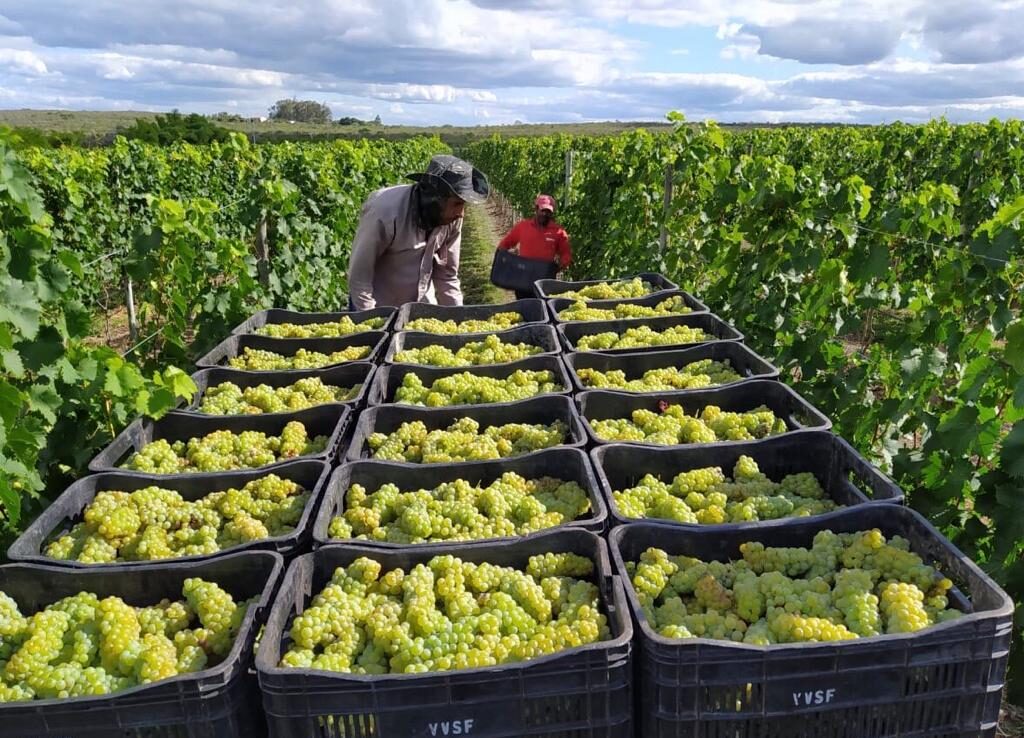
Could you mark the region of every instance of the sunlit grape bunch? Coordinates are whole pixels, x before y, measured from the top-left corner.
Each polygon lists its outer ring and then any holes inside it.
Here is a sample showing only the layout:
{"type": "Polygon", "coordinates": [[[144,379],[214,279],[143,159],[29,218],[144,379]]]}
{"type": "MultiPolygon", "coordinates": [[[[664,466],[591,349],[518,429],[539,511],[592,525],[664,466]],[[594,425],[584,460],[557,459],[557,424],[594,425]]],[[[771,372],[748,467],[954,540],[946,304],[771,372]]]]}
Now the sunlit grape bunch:
{"type": "Polygon", "coordinates": [[[578,351],[601,351],[662,346],[696,344],[714,339],[701,328],[683,325],[673,326],[660,331],[646,325],[626,329],[622,334],[612,331],[583,335],[576,342],[578,351]]]}
{"type": "Polygon", "coordinates": [[[474,484],[464,480],[443,483],[434,488],[402,491],[394,484],[386,484],[371,492],[356,483],[346,491],[344,512],[330,520],[329,537],[339,539],[358,539],[407,544],[448,541],[474,540],[525,535],[573,521],[592,509],[586,491],[575,482],[549,477],[527,479],[513,472],[506,472],[489,484],[474,484]]]}
{"type": "Polygon", "coordinates": [[[395,403],[434,407],[469,404],[485,404],[509,402],[539,395],[564,391],[564,387],[551,370],[517,370],[506,377],[499,378],[477,375],[470,372],[464,372],[437,379],[429,387],[425,386],[419,376],[412,372],[407,373],[395,394],[395,403]]]}
{"type": "Polygon", "coordinates": [[[231,368],[253,371],[279,371],[305,369],[314,369],[337,364],[365,359],[371,353],[371,346],[351,346],[328,354],[300,348],[292,355],[285,355],[270,351],[245,347],[241,356],[229,358],[227,364],[231,368]]]}
{"type": "Polygon", "coordinates": [[[681,445],[722,441],[755,440],[786,432],[788,428],[784,420],[775,416],[773,412],[764,405],[745,412],[726,412],[713,405],[707,405],[698,415],[687,415],[681,405],[665,404],[659,411],[643,409],[634,410],[629,418],[594,419],[588,420],[595,434],[605,441],[636,442],[660,445],[681,445]]]}
{"type": "Polygon", "coordinates": [[[562,321],[569,322],[643,318],[687,314],[692,312],[692,308],[687,305],[683,297],[679,295],[675,295],[659,302],[653,306],[648,306],[629,303],[622,303],[610,308],[601,308],[589,306],[587,302],[578,300],[558,313],[558,318],[562,321]]]}
{"type": "Polygon", "coordinates": [[[130,605],[117,596],[100,597],[85,591],[60,599],[38,611],[23,613],[15,599],[0,591],[0,703],[106,695],[215,666],[228,655],[253,599],[236,603],[231,594],[213,582],[191,577],[184,582],[181,601],[165,599],[147,606],[130,605]]]}
{"type": "Polygon", "coordinates": [[[103,490],[84,508],[80,521],[57,535],[44,548],[45,555],[52,558],[90,564],[167,559],[212,554],[237,545],[287,534],[294,530],[310,499],[310,492],[297,483],[274,474],[269,474],[239,487],[210,493],[195,499],[186,499],[177,491],[151,486],[134,491],[103,490]]]}
{"type": "Polygon", "coordinates": [[[337,321],[305,324],[285,323],[267,324],[258,328],[254,332],[259,335],[277,338],[304,338],[327,337],[341,337],[383,328],[387,318],[383,317],[370,318],[357,323],[348,316],[343,316],[337,321]]]}
{"type": "Polygon", "coordinates": [[[307,377],[299,380],[288,386],[276,388],[266,384],[242,388],[231,382],[224,382],[208,388],[197,410],[203,414],[228,415],[274,413],[295,411],[324,404],[350,401],[358,396],[362,386],[358,384],[350,388],[325,384],[319,377],[307,377]]]}
{"type": "Polygon", "coordinates": [[[588,388],[603,389],[641,393],[691,389],[718,386],[742,380],[742,376],[737,373],[728,361],[721,362],[703,358],[680,367],[664,367],[647,370],[638,378],[630,379],[624,370],[610,370],[606,372],[586,367],[577,368],[576,373],[583,385],[588,388]]]}
{"type": "Polygon", "coordinates": [[[412,320],[405,325],[403,330],[442,334],[479,333],[501,331],[525,322],[525,318],[520,313],[513,311],[504,311],[496,314],[486,319],[468,319],[463,321],[443,320],[436,318],[420,318],[412,320]]]}
{"type": "Polygon", "coordinates": [[[687,556],[671,556],[661,549],[651,548],[625,567],[649,626],[667,638],[708,638],[764,646],[789,643],[849,640],[886,634],[916,632],[963,616],[960,610],[950,607],[947,594],[953,583],[911,551],[908,541],[896,535],[887,541],[878,529],[850,533],[818,532],[809,548],[775,548],[751,541],[740,545],[741,558],[729,561],[704,561],[687,556]]]}
{"type": "Polygon", "coordinates": [[[639,298],[658,290],[654,285],[636,277],[628,280],[600,282],[583,287],[578,290],[571,290],[550,295],[554,297],[577,300],[593,300],[639,298]]]}
{"type": "Polygon", "coordinates": [[[613,492],[613,498],[622,515],[629,518],[660,518],[688,524],[715,524],[771,520],[789,517],[803,517],[830,512],[842,506],[827,498],[816,476],[808,472],[787,475],[777,482],[764,475],[750,456],[742,455],[735,465],[732,479],[726,477],[721,467],[706,467],[685,471],[668,480],[645,473],[634,486],[613,492]]]}
{"type": "Polygon", "coordinates": [[[565,443],[569,428],[561,421],[545,424],[512,423],[484,428],[473,418],[464,417],[452,422],[447,428],[430,430],[422,421],[405,422],[390,434],[372,433],[366,441],[373,459],[419,463],[448,463],[513,457],[565,443]]]}
{"type": "Polygon", "coordinates": [[[290,625],[290,643],[279,664],[284,668],[307,668],[362,675],[440,672],[520,662],[611,638],[598,587],[587,579],[593,573],[593,562],[573,554],[547,554],[531,557],[525,570],[486,563],[469,563],[451,555],[439,555],[407,569],[384,569],[378,561],[363,557],[335,570],[332,577],[290,625]]]}
{"type": "Polygon", "coordinates": [[[236,434],[226,430],[215,431],[203,437],[194,437],[184,441],[169,442],[165,439],[157,439],[147,444],[139,451],[131,455],[121,467],[145,473],[165,474],[222,471],[260,467],[299,456],[320,453],[326,448],[328,436],[318,436],[310,439],[302,422],[292,421],[285,425],[280,436],[269,435],[259,431],[246,431],[236,434]]]}
{"type": "Polygon", "coordinates": [[[499,336],[492,334],[480,341],[469,342],[455,351],[445,346],[435,345],[400,351],[395,354],[394,362],[399,363],[429,365],[443,367],[456,367],[505,363],[520,360],[542,353],[543,349],[539,346],[523,343],[506,343],[499,336]]]}

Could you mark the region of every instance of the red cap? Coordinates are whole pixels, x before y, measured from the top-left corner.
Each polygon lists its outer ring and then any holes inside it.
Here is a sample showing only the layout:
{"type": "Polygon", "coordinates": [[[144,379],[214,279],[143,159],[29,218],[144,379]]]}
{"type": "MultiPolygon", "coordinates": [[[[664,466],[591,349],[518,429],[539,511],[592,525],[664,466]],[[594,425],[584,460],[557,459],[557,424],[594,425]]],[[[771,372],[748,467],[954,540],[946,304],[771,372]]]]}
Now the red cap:
{"type": "Polygon", "coordinates": [[[555,208],[555,203],[553,198],[548,195],[540,194],[535,201],[535,206],[540,209],[545,209],[554,212],[555,208]]]}

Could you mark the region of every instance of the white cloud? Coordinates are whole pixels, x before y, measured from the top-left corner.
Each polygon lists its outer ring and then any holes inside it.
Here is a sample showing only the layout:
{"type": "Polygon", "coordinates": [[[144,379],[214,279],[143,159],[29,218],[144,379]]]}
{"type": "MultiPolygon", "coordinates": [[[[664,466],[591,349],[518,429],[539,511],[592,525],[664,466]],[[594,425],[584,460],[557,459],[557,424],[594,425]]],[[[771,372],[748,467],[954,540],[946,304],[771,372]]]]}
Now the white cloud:
{"type": "Polygon", "coordinates": [[[0,48],[0,65],[8,65],[9,71],[30,75],[45,75],[48,71],[47,66],[41,57],[33,52],[19,49],[10,49],[0,48]]]}

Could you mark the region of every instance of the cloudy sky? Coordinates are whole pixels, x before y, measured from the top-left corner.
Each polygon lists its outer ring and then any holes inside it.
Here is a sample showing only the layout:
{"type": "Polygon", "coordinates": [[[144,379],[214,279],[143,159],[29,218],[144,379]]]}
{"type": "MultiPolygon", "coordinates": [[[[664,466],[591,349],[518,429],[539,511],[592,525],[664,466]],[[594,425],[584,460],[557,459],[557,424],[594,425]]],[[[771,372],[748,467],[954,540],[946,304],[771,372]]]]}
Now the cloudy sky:
{"type": "Polygon", "coordinates": [[[601,119],[663,119],[667,110],[682,110],[690,119],[713,118],[724,121],[917,121],[942,114],[959,121],[1024,115],[1024,0],[637,0],[159,0],[0,0],[0,108],[144,109],[263,114],[276,99],[295,96],[328,102],[334,113],[407,124],[553,122],[601,119]]]}

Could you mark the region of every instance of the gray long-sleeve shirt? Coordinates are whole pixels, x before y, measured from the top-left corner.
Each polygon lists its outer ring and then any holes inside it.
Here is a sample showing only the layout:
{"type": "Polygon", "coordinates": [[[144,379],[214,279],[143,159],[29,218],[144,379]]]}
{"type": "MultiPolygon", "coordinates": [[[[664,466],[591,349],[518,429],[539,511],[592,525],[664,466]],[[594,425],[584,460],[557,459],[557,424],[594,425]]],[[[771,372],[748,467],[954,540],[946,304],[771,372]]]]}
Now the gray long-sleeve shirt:
{"type": "Polygon", "coordinates": [[[460,254],[462,219],[434,229],[428,234],[417,225],[411,202],[414,185],[400,185],[377,190],[364,203],[350,255],[348,277],[351,300],[356,310],[385,306],[400,306],[407,302],[429,301],[431,284],[438,303],[444,305],[461,305],[463,299],[458,274],[460,254]]]}

